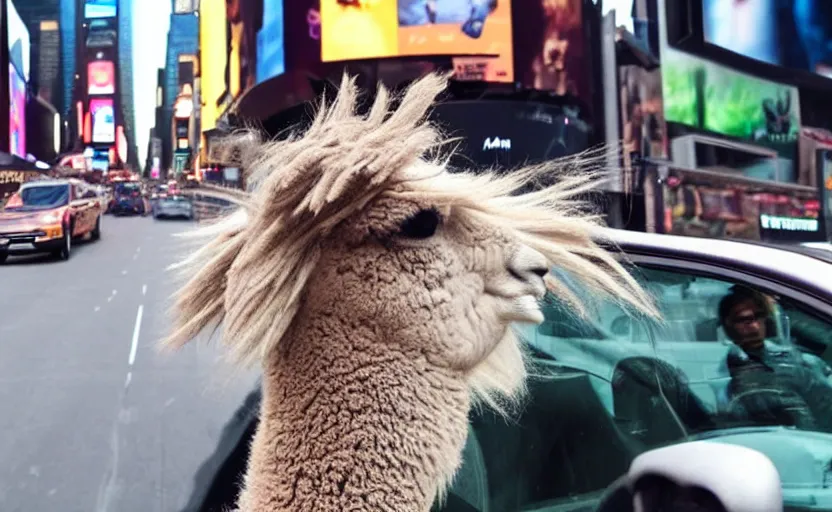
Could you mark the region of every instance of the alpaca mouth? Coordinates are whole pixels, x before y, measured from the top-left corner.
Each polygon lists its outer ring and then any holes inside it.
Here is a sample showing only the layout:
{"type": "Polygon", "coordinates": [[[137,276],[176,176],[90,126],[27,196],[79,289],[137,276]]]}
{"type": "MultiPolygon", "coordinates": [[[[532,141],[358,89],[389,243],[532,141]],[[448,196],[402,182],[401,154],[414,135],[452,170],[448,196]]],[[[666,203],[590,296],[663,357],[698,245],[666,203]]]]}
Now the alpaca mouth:
{"type": "Polygon", "coordinates": [[[517,297],[511,298],[507,300],[507,308],[503,316],[505,320],[510,322],[527,323],[539,325],[543,322],[545,318],[540,306],[538,298],[532,295],[525,295],[517,297]]]}

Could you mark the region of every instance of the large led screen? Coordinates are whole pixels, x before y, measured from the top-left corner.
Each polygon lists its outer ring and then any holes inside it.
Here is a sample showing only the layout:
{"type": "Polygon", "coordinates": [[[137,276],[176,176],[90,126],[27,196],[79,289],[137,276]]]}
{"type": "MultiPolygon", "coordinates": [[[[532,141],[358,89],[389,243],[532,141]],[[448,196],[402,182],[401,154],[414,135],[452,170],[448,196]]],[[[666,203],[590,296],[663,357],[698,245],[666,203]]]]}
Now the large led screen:
{"type": "Polygon", "coordinates": [[[86,0],[84,4],[84,15],[87,19],[116,17],[117,11],[117,0],[86,0]]]}
{"type": "Polygon", "coordinates": [[[264,1],[263,25],[257,35],[256,68],[256,82],[260,83],[273,77],[281,75],[285,72],[284,33],[283,27],[284,23],[283,0],[269,1],[264,1]]]}
{"type": "Polygon", "coordinates": [[[115,143],[115,137],[114,103],[112,99],[92,99],[90,102],[90,110],[92,121],[92,143],[115,143]]]}
{"type": "Polygon", "coordinates": [[[25,119],[26,97],[26,83],[12,64],[9,64],[9,129],[10,153],[25,158],[26,156],[26,130],[25,119]]]}
{"type": "Polygon", "coordinates": [[[528,163],[537,163],[586,150],[589,144],[590,127],[584,122],[573,117],[564,108],[539,103],[515,101],[482,101],[453,101],[440,104],[432,111],[431,120],[439,124],[451,137],[459,137],[459,156],[452,162],[456,167],[469,168],[513,168],[528,163]]]}
{"type": "Polygon", "coordinates": [[[706,42],[754,59],[779,66],[809,71],[832,78],[832,1],[828,0],[703,0],[703,20],[704,38],[706,42]]]}
{"type": "Polygon", "coordinates": [[[115,70],[113,61],[93,61],[88,64],[88,95],[110,95],[115,93],[115,70]]]}
{"type": "Polygon", "coordinates": [[[448,55],[481,55],[494,57],[495,75],[505,82],[513,82],[511,7],[510,0],[390,0],[321,0],[322,62],[347,60],[407,56],[448,55]]]}
{"type": "Polygon", "coordinates": [[[737,138],[764,143],[791,143],[797,140],[800,128],[799,95],[797,88],[760,79],[668,47],[662,55],[662,83],[666,120],[737,138]]]}

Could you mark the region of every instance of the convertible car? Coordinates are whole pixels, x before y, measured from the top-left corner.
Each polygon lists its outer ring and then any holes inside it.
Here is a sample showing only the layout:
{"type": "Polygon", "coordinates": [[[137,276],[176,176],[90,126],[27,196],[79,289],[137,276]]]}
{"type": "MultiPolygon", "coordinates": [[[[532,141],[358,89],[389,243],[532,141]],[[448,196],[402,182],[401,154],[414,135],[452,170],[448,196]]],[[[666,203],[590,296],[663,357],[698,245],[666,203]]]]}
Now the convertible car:
{"type": "MultiPolygon", "coordinates": [[[[738,242],[605,230],[614,250],[655,298],[666,319],[660,323],[639,318],[610,299],[590,299],[587,318],[576,319],[552,296],[546,302],[544,324],[518,327],[532,354],[528,401],[511,423],[482,410],[472,414],[463,464],[446,499],[433,507],[436,512],[537,511],[559,512],[596,510],[606,492],[640,455],[654,449],[700,440],[751,448],[768,456],[780,475],[785,511],[832,510],[832,370],[832,267],[824,254],[800,247],[778,247],[738,242]],[[748,319],[732,315],[728,297],[750,292],[766,306],[748,319]],[[758,347],[751,351],[737,335],[738,325],[762,334],[758,347]]],[[[216,451],[197,474],[194,493],[186,509],[205,512],[231,509],[238,492],[258,414],[261,393],[255,389],[226,427],[216,451]]],[[[575,285],[575,293],[589,296],[575,285]]]]}

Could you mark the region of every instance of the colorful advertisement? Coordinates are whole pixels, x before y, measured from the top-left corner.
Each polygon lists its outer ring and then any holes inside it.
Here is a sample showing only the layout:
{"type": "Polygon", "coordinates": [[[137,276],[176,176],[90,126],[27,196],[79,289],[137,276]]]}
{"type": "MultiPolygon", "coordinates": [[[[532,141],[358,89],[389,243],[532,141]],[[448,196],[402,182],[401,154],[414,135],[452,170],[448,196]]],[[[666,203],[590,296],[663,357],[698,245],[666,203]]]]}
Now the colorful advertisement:
{"type": "Polygon", "coordinates": [[[112,99],[92,99],[90,102],[90,110],[92,122],[92,143],[114,143],[116,129],[114,115],[114,103],[112,99]]]}
{"type": "Polygon", "coordinates": [[[619,71],[619,99],[621,118],[624,172],[622,186],[629,191],[636,190],[642,183],[639,164],[644,158],[661,159],[668,159],[668,139],[667,126],[664,116],[664,103],[662,93],[662,76],[660,68],[649,71],[639,66],[620,66],[619,71]]]}
{"type": "Polygon", "coordinates": [[[26,91],[26,83],[17,71],[11,62],[9,65],[9,141],[10,153],[18,156],[24,158],[26,157],[26,134],[25,113],[27,96],[26,91]]]}
{"type": "Polygon", "coordinates": [[[832,78],[832,3],[828,0],[748,0],[742,1],[702,0],[704,40],[708,43],[721,47],[747,57],[774,65],[809,71],[832,78]]]}
{"type": "Polygon", "coordinates": [[[799,95],[797,88],[760,79],[668,47],[662,56],[662,78],[666,120],[724,135],[757,142],[796,142],[800,132],[799,95]]]}
{"type": "Polygon", "coordinates": [[[521,28],[515,38],[515,69],[518,81],[528,88],[551,91],[559,95],[569,94],[582,99],[588,104],[591,88],[587,52],[583,23],[582,0],[527,0],[524,4],[524,9],[518,9],[514,23],[521,28]]]}
{"type": "Polygon", "coordinates": [[[783,241],[807,241],[825,238],[820,228],[820,203],[817,192],[804,192],[783,187],[772,187],[736,180],[729,176],[717,178],[710,174],[701,176],[695,171],[671,169],[667,178],[662,181],[662,190],[664,215],[663,228],[664,233],[696,237],[783,241]]]}
{"type": "Polygon", "coordinates": [[[12,0],[6,0],[8,31],[7,29],[8,59],[17,68],[26,83],[30,80],[31,44],[31,38],[26,24],[20,16],[12,0]]]}
{"type": "Polygon", "coordinates": [[[115,70],[114,63],[110,61],[99,60],[88,63],[88,95],[110,95],[115,93],[115,70]]]}
{"type": "Polygon", "coordinates": [[[257,35],[256,68],[256,80],[258,84],[273,77],[281,75],[285,72],[284,35],[284,16],[282,0],[274,1],[265,0],[263,7],[263,24],[257,35]]]}
{"type": "Polygon", "coordinates": [[[102,18],[109,18],[116,17],[117,11],[117,0],[85,0],[84,5],[84,16],[87,19],[102,18]]]}
{"type": "Polygon", "coordinates": [[[385,0],[321,0],[320,8],[322,49],[321,58],[323,62],[390,57],[448,55],[490,57],[488,66],[495,68],[489,73],[505,82],[513,81],[511,2],[506,0],[400,0],[396,2],[385,0]]]}

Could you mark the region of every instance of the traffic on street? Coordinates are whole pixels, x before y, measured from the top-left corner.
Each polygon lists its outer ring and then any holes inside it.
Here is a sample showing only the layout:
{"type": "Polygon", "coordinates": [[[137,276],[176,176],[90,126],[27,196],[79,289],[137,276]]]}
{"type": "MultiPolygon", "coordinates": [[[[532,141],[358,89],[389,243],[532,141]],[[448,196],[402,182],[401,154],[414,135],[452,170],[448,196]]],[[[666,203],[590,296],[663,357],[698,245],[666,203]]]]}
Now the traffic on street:
{"type": "Polygon", "coordinates": [[[183,256],[187,245],[176,235],[194,228],[188,221],[158,222],[149,217],[103,217],[101,240],[77,242],[71,259],[63,262],[47,254],[11,257],[0,269],[2,288],[0,332],[0,484],[0,511],[160,511],[181,510],[189,498],[200,465],[215,449],[221,430],[254,386],[254,377],[231,368],[211,343],[199,343],[175,353],[160,354],[158,343],[169,328],[169,306],[177,278],[166,268],[183,256]]]}

